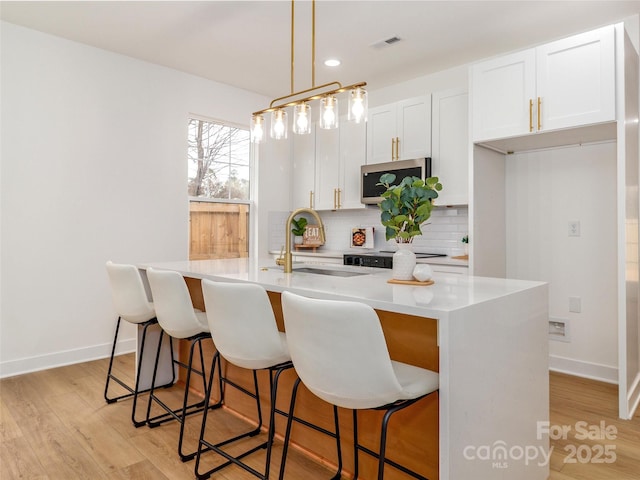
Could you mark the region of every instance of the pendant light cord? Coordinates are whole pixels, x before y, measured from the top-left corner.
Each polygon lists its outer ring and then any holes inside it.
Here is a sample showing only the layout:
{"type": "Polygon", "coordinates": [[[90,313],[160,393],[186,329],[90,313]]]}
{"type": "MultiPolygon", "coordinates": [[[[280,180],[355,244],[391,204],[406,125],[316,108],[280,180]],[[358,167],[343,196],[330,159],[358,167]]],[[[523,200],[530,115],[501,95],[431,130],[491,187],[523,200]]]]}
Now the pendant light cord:
{"type": "Polygon", "coordinates": [[[291,0],[291,50],[290,48],[291,53],[291,71],[290,76],[291,90],[291,94],[293,94],[295,90],[294,89],[294,42],[295,34],[294,36],[295,13],[295,9],[294,4],[295,0],[291,0]]]}
{"type": "Polygon", "coordinates": [[[312,0],[312,87],[316,87],[315,80],[315,36],[316,38],[315,26],[316,22],[315,21],[316,15],[315,4],[315,0],[312,0]]]}

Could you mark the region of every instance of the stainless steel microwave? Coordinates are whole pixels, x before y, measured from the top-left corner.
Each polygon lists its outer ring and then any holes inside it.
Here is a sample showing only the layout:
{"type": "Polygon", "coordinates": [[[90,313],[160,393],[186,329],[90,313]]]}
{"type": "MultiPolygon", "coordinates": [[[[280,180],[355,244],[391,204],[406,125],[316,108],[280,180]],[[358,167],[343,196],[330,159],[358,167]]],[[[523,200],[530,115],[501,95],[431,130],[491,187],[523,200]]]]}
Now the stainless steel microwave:
{"type": "Polygon", "coordinates": [[[385,187],[378,185],[381,175],[388,173],[392,173],[396,175],[396,182],[400,182],[405,176],[414,176],[425,179],[431,176],[431,157],[382,163],[366,165],[361,165],[361,202],[364,204],[379,204],[382,200],[381,194],[385,191],[385,187]]]}

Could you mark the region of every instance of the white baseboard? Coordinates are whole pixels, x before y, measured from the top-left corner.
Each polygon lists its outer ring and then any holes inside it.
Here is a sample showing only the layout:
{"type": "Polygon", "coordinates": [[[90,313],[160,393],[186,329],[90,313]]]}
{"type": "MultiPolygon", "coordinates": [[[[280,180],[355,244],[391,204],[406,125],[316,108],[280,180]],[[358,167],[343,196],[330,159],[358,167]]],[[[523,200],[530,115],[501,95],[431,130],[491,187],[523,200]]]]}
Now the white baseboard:
{"type": "Polygon", "coordinates": [[[553,355],[549,355],[549,369],[553,371],[614,384],[618,384],[618,371],[617,367],[604,365],[581,361],[553,355]]]}
{"type": "MultiPolygon", "coordinates": [[[[100,359],[109,357],[111,353],[112,343],[98,345],[48,354],[0,362],[0,378],[4,378],[53,368],[100,359]]],[[[116,355],[133,352],[136,350],[136,339],[133,338],[119,341],[116,350],[116,355]]]]}

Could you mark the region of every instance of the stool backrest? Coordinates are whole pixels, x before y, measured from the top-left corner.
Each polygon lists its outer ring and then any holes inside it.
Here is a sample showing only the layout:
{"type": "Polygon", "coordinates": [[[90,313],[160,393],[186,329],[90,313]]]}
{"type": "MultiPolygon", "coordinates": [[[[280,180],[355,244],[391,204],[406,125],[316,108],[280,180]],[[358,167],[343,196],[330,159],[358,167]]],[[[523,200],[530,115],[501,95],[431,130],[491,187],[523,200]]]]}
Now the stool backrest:
{"type": "Polygon", "coordinates": [[[330,403],[346,408],[372,408],[396,401],[402,388],[395,375],[379,319],[374,310],[367,305],[356,302],[313,299],[304,297],[286,291],[281,294],[287,341],[294,366],[304,385],[317,396],[330,403]]]}
{"type": "Polygon", "coordinates": [[[290,360],[287,349],[280,336],[270,301],[264,288],[255,284],[216,282],[204,279],[202,283],[203,296],[210,330],[217,349],[226,360],[242,368],[255,369],[267,368],[290,360]]]}
{"type": "Polygon", "coordinates": [[[147,296],[138,268],[133,265],[125,264],[118,264],[108,261],[106,265],[114,306],[118,315],[125,320],[134,323],[142,323],[155,317],[155,312],[153,304],[149,302],[147,296]]]}
{"type": "Polygon", "coordinates": [[[147,276],[154,300],[154,304],[159,324],[166,333],[175,338],[187,338],[203,331],[202,327],[196,316],[188,289],[182,275],[177,272],[147,268],[147,276]]]}

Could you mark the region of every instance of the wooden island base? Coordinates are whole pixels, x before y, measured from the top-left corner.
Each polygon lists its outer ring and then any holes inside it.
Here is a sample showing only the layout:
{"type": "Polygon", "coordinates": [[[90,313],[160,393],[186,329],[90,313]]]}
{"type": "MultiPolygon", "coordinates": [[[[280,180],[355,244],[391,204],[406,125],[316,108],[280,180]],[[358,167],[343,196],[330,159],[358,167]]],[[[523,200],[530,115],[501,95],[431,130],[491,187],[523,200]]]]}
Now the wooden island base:
{"type": "MultiPolygon", "coordinates": [[[[387,457],[407,467],[432,480],[439,478],[439,401],[436,393],[393,415],[390,423],[387,444],[387,457]]],[[[435,371],[439,371],[439,355],[437,343],[437,320],[383,311],[377,311],[381,321],[391,358],[435,371]]],[[[335,439],[294,422],[292,437],[292,445],[318,460],[332,466],[337,465],[335,439]]],[[[295,415],[329,430],[334,431],[332,406],[319,399],[301,386],[298,394],[295,415]]],[[[381,420],[384,412],[367,410],[358,412],[359,443],[378,452],[381,420]]],[[[353,442],[352,415],[350,410],[339,409],[343,459],[343,476],[348,478],[353,470],[353,442]]],[[[252,399],[230,387],[225,392],[225,407],[252,421],[256,418],[255,403],[252,399]]],[[[284,411],[288,411],[292,385],[296,378],[295,371],[283,372],[280,379],[277,406],[284,411]]],[[[223,362],[224,375],[251,390],[253,383],[251,372],[223,362]]],[[[359,456],[361,479],[374,479],[377,474],[377,460],[362,452],[359,456]]],[[[268,420],[269,392],[269,381],[267,372],[258,372],[260,394],[265,424],[268,420]]],[[[204,310],[200,279],[186,277],[186,281],[195,307],[204,310]]],[[[285,331],[279,293],[268,292],[280,331],[285,331]]],[[[384,477],[389,480],[406,479],[406,475],[387,465],[384,477]]],[[[282,438],[286,424],[286,418],[276,415],[276,434],[282,438]]],[[[213,343],[203,342],[208,346],[204,349],[207,368],[215,351],[213,343]]],[[[181,358],[186,356],[187,348],[180,348],[181,358]]]]}

